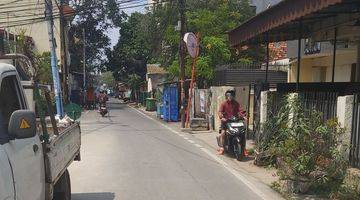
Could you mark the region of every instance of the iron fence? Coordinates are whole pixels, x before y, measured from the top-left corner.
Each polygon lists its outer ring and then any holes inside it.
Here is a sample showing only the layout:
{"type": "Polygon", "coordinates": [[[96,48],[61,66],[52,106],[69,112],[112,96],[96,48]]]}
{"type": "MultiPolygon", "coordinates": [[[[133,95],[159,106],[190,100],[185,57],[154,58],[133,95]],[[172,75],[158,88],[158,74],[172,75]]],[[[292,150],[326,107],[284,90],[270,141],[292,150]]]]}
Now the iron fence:
{"type": "Polygon", "coordinates": [[[337,101],[338,93],[336,92],[301,92],[303,93],[299,93],[300,100],[302,104],[304,109],[306,110],[307,114],[311,114],[309,112],[317,111],[322,113],[322,116],[324,121],[330,119],[336,118],[337,105],[337,101]]]}
{"type": "MultiPolygon", "coordinates": [[[[300,103],[305,112],[305,115],[309,115],[315,111],[321,113],[324,121],[331,119],[336,118],[337,105],[337,101],[338,93],[336,92],[298,92],[300,103]]],[[[270,92],[268,99],[268,115],[277,115],[281,107],[284,103],[285,98],[288,93],[278,92],[270,92]]]]}

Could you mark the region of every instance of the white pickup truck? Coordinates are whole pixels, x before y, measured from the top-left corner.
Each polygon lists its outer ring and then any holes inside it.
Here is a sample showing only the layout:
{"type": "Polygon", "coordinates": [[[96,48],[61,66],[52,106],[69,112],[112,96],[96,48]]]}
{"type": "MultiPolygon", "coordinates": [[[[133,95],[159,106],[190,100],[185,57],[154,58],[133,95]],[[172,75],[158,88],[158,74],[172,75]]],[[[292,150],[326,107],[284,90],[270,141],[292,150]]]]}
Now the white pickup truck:
{"type": "Polygon", "coordinates": [[[49,139],[44,140],[42,134],[39,130],[35,113],[29,110],[29,106],[17,71],[15,67],[8,64],[0,63],[0,200],[70,200],[71,196],[70,177],[67,168],[74,160],[80,160],[81,133],[79,123],[75,122],[71,123],[56,134],[50,135],[49,139]]]}

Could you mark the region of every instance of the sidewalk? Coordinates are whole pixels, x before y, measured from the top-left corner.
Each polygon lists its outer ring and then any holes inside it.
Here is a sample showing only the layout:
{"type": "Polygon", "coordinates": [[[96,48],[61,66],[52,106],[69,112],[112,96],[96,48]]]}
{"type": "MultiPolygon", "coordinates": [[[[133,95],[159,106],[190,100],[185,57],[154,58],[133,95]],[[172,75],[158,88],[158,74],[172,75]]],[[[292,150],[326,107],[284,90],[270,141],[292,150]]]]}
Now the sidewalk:
{"type": "MultiPolygon", "coordinates": [[[[245,161],[238,161],[234,158],[227,155],[221,157],[226,163],[236,170],[240,172],[244,173],[261,182],[269,186],[274,182],[278,180],[275,169],[270,169],[254,165],[254,157],[250,155],[243,160],[245,161]]],[[[192,131],[188,132],[182,132],[188,135],[188,137],[193,137],[203,146],[214,152],[215,155],[218,147],[215,136],[219,133],[213,131],[192,131]]],[[[166,125],[174,130],[181,131],[180,122],[166,122],[156,117],[156,112],[150,112],[146,111],[144,107],[135,107],[139,110],[150,117],[157,120],[162,123],[166,125]]],[[[253,142],[249,139],[247,142],[247,149],[248,149],[254,146],[253,142]]]]}

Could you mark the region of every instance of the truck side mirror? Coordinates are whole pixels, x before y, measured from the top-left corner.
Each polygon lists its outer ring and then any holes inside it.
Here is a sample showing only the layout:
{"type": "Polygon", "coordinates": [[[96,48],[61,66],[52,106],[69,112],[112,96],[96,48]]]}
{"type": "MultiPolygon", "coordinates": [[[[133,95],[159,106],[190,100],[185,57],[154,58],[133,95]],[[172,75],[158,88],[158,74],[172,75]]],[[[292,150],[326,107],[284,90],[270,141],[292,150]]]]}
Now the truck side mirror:
{"type": "Polygon", "coordinates": [[[18,110],[14,112],[13,112],[10,118],[8,128],[8,132],[11,138],[12,137],[18,139],[22,139],[34,137],[36,134],[36,116],[34,112],[29,110],[18,110]]]}

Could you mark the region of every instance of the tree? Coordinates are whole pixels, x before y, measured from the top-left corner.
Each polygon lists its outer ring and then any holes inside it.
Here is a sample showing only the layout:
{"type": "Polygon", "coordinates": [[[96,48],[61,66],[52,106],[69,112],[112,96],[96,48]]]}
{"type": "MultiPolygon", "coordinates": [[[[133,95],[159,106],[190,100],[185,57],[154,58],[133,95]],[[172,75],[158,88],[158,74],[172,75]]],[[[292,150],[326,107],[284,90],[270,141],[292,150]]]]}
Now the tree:
{"type": "Polygon", "coordinates": [[[143,13],[134,13],[129,16],[123,13],[123,18],[113,24],[118,24],[120,29],[120,37],[118,43],[114,48],[106,53],[109,60],[107,64],[107,69],[113,71],[117,80],[126,80],[130,74],[137,74],[143,79],[145,78],[146,70],[146,65],[148,62],[155,63],[164,63],[168,66],[173,59],[168,59],[168,57],[174,58],[177,50],[178,36],[175,40],[171,33],[177,34],[175,31],[174,26],[177,22],[177,14],[173,14],[178,12],[176,5],[177,1],[172,0],[164,4],[155,4],[155,6],[151,12],[143,13]],[[173,37],[171,44],[166,44],[164,38],[165,36],[173,37]]]}
{"type": "Polygon", "coordinates": [[[112,72],[108,71],[107,72],[103,72],[101,75],[100,80],[101,78],[101,83],[103,83],[110,87],[114,87],[116,83],[112,72]]]}
{"type": "MultiPolygon", "coordinates": [[[[236,63],[245,59],[248,60],[256,60],[258,53],[252,54],[245,52],[237,53],[235,50],[231,49],[226,32],[236,27],[239,23],[243,22],[254,14],[247,1],[237,1],[233,0],[225,1],[219,1],[187,1],[188,10],[187,11],[187,28],[189,32],[200,33],[201,37],[200,50],[200,55],[197,62],[197,70],[196,74],[198,85],[200,87],[207,83],[211,82],[214,76],[215,66],[223,64],[236,63]]],[[[179,67],[177,57],[176,55],[167,71],[174,76],[178,76],[178,69],[179,67]]],[[[192,62],[187,57],[186,75],[190,78],[191,72],[191,66],[192,62]]],[[[179,38],[173,32],[171,36],[167,35],[164,39],[171,43],[173,38],[179,38]]],[[[171,30],[167,33],[171,34],[171,30]]]]}
{"type": "Polygon", "coordinates": [[[132,74],[128,76],[127,83],[132,91],[131,96],[131,98],[132,100],[137,99],[139,90],[140,90],[140,88],[142,81],[141,77],[136,74],[132,74]]]}
{"type": "MultiPolygon", "coordinates": [[[[143,78],[145,73],[145,64],[148,62],[158,63],[167,68],[171,75],[176,78],[179,74],[178,54],[179,42],[179,33],[175,28],[178,21],[178,6],[177,1],[170,1],[165,4],[156,4],[154,9],[144,14],[140,13],[135,13],[129,16],[124,17],[120,24],[120,35],[119,42],[113,50],[106,53],[109,59],[108,68],[113,71],[117,79],[126,79],[129,74],[136,74],[143,78]]],[[[248,50],[239,52],[229,46],[228,37],[226,33],[254,15],[248,0],[229,0],[225,1],[211,0],[204,1],[192,0],[187,0],[186,11],[188,32],[201,33],[201,47],[200,54],[197,65],[197,74],[198,85],[202,85],[206,82],[211,82],[214,76],[215,67],[222,64],[237,63],[247,60],[250,62],[261,60],[263,56],[262,51],[249,49],[248,50]]],[[[188,56],[186,59],[186,74],[188,78],[191,76],[191,69],[192,61],[188,56]]]]}
{"type": "Polygon", "coordinates": [[[83,31],[85,31],[86,51],[86,65],[90,71],[97,69],[101,70],[105,68],[106,58],[105,52],[109,50],[110,40],[106,33],[108,29],[115,26],[117,22],[121,21],[122,16],[117,5],[116,0],[90,0],[82,1],[72,0],[72,4],[75,8],[77,14],[73,22],[69,31],[70,45],[69,49],[71,57],[71,70],[79,71],[82,69],[83,49],[84,42],[83,31]]]}
{"type": "Polygon", "coordinates": [[[133,13],[130,17],[123,13],[124,19],[120,24],[120,36],[119,40],[117,44],[112,51],[107,51],[107,56],[109,60],[107,64],[107,69],[113,71],[114,75],[117,80],[126,80],[130,74],[135,74],[144,79],[146,72],[146,62],[150,59],[151,55],[150,48],[150,41],[147,34],[149,32],[147,24],[149,19],[149,15],[138,13],[133,13]]]}

